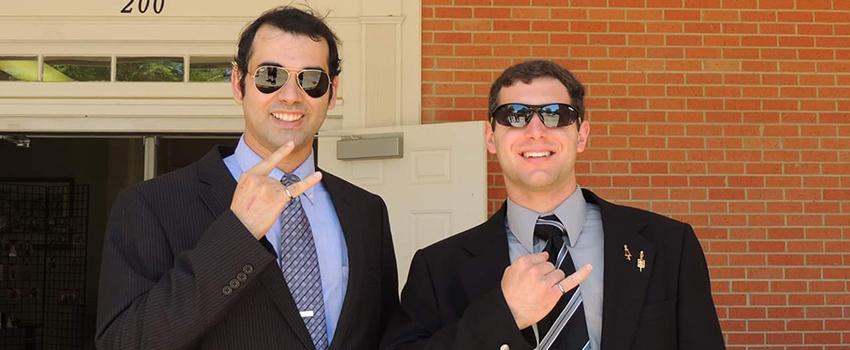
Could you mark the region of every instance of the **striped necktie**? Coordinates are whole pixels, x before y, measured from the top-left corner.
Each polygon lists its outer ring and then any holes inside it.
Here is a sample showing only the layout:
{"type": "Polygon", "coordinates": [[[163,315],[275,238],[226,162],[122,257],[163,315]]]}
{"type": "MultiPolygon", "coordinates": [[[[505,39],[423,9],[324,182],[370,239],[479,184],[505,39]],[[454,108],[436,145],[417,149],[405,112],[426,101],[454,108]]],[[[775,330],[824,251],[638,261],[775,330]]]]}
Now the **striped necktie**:
{"type": "MultiPolygon", "coordinates": [[[[310,225],[299,197],[293,197],[282,213],[281,223],[280,264],[285,279],[307,329],[317,350],[325,350],[328,346],[327,332],[320,272],[317,254],[310,225]]],[[[297,175],[286,174],[281,181],[286,187],[300,181],[297,175]]]]}
{"type": "MultiPolygon", "coordinates": [[[[578,305],[577,309],[568,320],[566,325],[554,343],[552,349],[571,350],[580,350],[591,349],[587,330],[581,293],[576,293],[575,287],[563,295],[552,311],[539,322],[538,326],[541,336],[547,333],[555,320],[571,299],[576,298],[578,305]]],[[[562,249],[566,250],[560,267],[567,276],[577,271],[575,267],[565,241],[568,237],[566,228],[555,215],[539,217],[535,227],[534,236],[546,242],[544,250],[549,253],[549,261],[557,267],[558,256],[562,249]]]]}

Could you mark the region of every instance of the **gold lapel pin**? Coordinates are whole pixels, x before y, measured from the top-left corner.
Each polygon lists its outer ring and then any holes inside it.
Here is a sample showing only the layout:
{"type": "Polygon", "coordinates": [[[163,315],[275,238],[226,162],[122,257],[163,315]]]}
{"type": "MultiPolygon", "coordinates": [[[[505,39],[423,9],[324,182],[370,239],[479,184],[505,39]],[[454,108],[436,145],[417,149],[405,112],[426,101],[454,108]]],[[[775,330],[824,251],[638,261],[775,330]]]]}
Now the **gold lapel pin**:
{"type": "Polygon", "coordinates": [[[624,256],[627,261],[631,261],[632,255],[629,250],[628,246],[624,244],[624,256]]]}
{"type": "Polygon", "coordinates": [[[637,262],[637,266],[642,273],[642,270],[646,268],[646,261],[644,258],[644,251],[640,250],[640,255],[637,262]]]}

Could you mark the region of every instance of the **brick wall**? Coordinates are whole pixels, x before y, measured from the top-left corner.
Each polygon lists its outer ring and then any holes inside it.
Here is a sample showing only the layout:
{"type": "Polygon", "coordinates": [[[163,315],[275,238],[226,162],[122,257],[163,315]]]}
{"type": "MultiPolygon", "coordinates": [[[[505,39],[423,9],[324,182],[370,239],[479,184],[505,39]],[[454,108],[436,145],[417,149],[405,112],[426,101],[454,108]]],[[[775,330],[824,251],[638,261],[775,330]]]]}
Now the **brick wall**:
{"type": "MultiPolygon", "coordinates": [[[[530,58],[551,58],[571,69],[588,87],[587,107],[592,125],[590,146],[578,164],[580,183],[615,201],[653,210],[691,223],[696,229],[710,264],[714,295],[729,349],[850,349],[850,0],[422,0],[422,120],[427,123],[486,119],[486,98],[490,82],[508,65],[530,58]]],[[[489,181],[490,211],[494,210],[505,196],[498,165],[491,157],[489,181]]]]}

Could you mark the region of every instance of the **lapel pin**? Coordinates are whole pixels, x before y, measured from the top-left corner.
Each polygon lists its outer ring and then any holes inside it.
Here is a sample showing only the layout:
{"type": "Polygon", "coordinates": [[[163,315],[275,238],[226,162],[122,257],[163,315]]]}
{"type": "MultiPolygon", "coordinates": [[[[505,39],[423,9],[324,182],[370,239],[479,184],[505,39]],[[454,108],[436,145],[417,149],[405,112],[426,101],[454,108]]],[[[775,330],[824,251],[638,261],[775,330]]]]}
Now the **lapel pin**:
{"type": "Polygon", "coordinates": [[[644,251],[640,251],[640,255],[637,262],[637,266],[641,272],[646,268],[646,261],[644,258],[644,251]]]}
{"type": "Polygon", "coordinates": [[[627,261],[631,261],[632,255],[629,250],[627,245],[624,244],[624,256],[627,261]]]}

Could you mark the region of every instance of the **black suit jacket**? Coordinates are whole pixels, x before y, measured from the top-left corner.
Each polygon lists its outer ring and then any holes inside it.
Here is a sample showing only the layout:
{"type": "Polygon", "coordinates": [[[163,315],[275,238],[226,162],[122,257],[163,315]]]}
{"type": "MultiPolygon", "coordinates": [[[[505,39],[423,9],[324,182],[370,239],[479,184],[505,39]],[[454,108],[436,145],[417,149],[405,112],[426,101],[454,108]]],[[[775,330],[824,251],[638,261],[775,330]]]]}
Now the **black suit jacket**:
{"type": "MultiPolygon", "coordinates": [[[[104,246],[100,283],[96,340],[97,347],[107,349],[314,349],[313,345],[281,273],[275,262],[276,257],[268,241],[255,239],[229,208],[236,182],[221,159],[233,150],[213,149],[199,161],[177,171],[129,188],[119,195],[110,214],[104,246]]],[[[342,310],[330,349],[377,349],[381,333],[398,304],[397,271],[385,204],[382,199],[328,173],[324,173],[322,182],[331,196],[345,237],[349,259],[349,280],[342,310]]]]}
{"type": "MultiPolygon", "coordinates": [[[[708,272],[703,253],[691,226],[650,212],[617,205],[604,201],[588,190],[582,190],[586,201],[599,206],[604,230],[603,314],[601,342],[602,350],[724,349],[721,330],[711,296],[708,272]],[[645,252],[646,268],[641,272],[636,265],[640,250],[645,252]],[[628,246],[633,255],[632,260],[626,261],[623,244],[628,246]]],[[[517,327],[501,291],[500,282],[505,268],[510,265],[505,225],[506,210],[505,206],[485,223],[423,249],[415,254],[401,299],[401,307],[390,324],[382,343],[383,349],[503,349],[505,344],[511,349],[531,349],[517,327]]]]}

